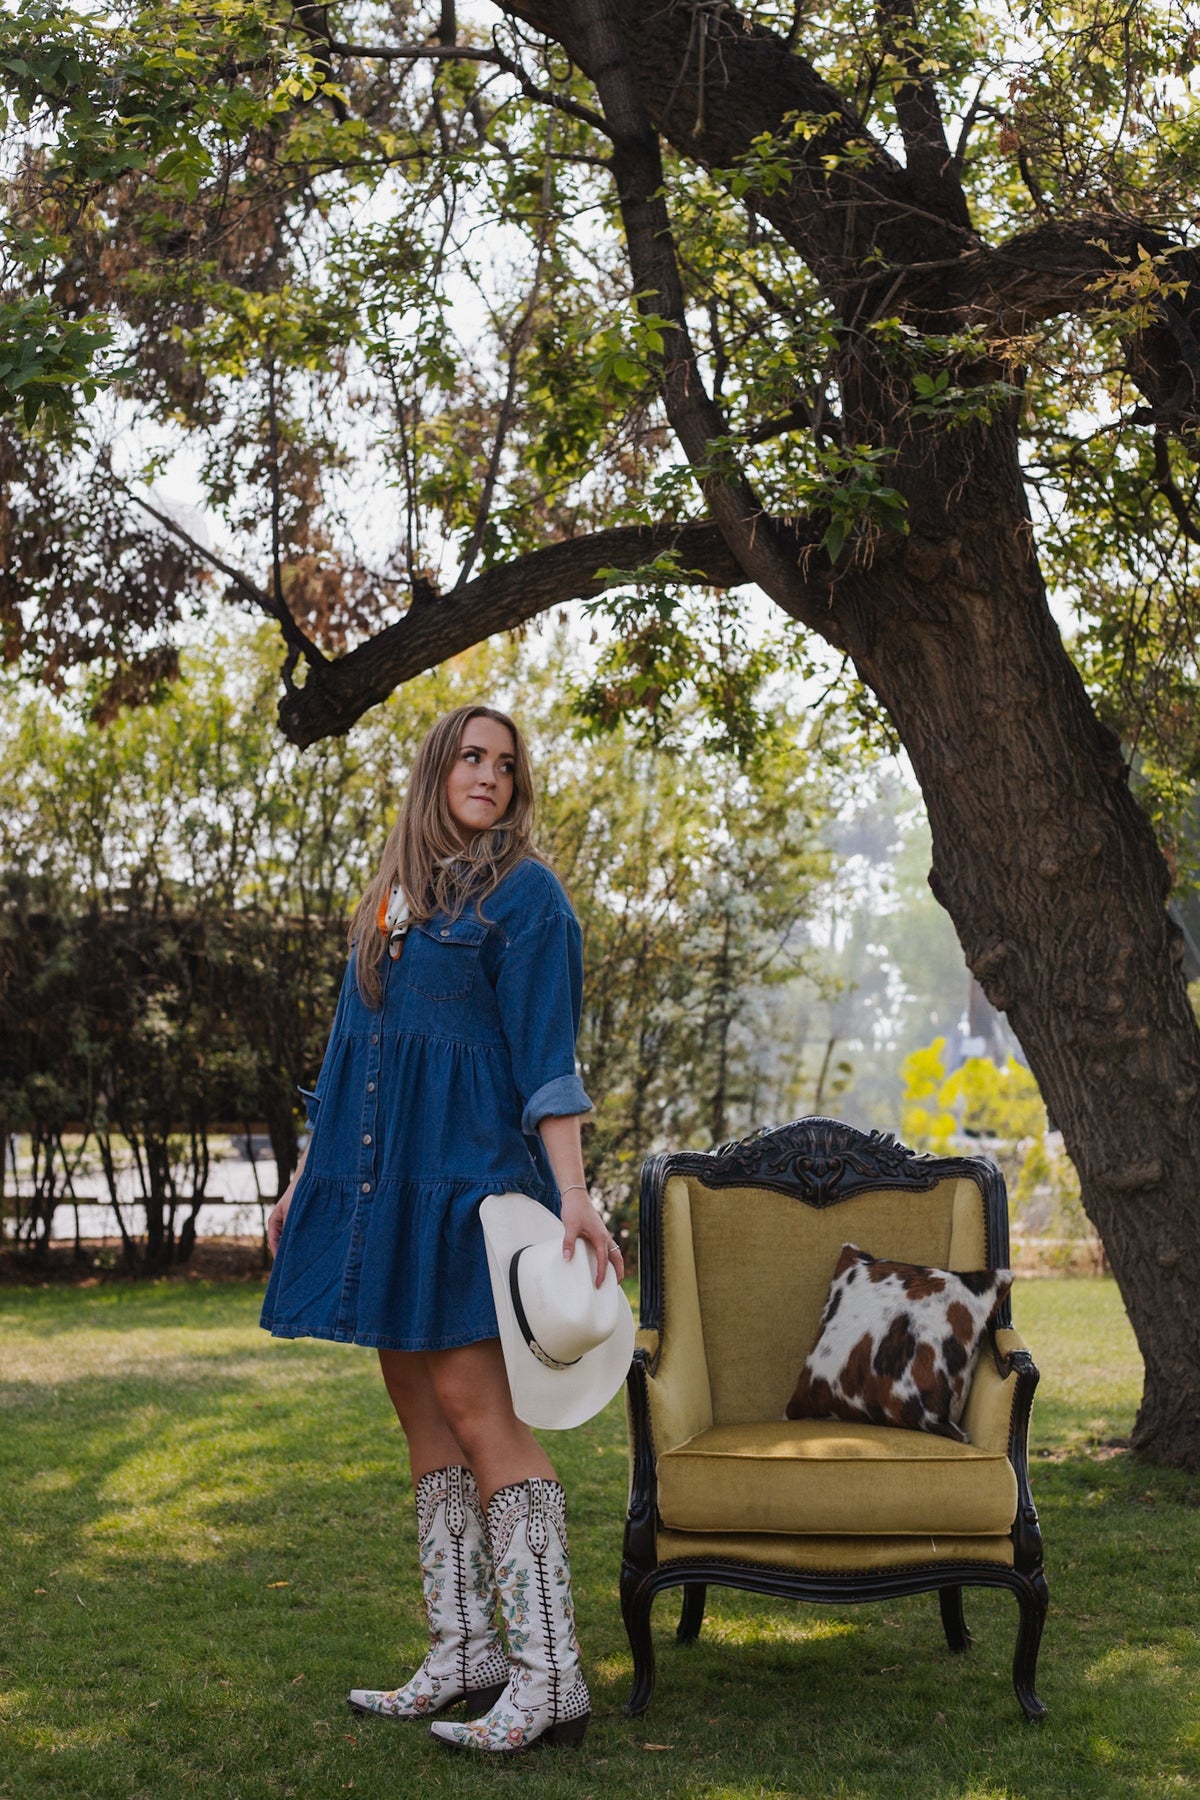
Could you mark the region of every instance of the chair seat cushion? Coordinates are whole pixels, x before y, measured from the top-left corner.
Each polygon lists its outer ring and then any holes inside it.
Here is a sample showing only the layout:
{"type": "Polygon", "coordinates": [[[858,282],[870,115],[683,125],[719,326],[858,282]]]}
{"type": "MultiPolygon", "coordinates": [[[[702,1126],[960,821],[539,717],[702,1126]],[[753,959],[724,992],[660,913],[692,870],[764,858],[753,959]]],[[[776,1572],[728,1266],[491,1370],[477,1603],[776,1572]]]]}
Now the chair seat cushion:
{"type": "Polygon", "coordinates": [[[781,1421],[714,1425],[658,1458],[658,1506],[663,1524],[675,1530],[854,1535],[997,1535],[1009,1532],[1016,1514],[1017,1482],[1006,1454],[950,1439],[896,1428],[826,1420],[781,1421]]]}

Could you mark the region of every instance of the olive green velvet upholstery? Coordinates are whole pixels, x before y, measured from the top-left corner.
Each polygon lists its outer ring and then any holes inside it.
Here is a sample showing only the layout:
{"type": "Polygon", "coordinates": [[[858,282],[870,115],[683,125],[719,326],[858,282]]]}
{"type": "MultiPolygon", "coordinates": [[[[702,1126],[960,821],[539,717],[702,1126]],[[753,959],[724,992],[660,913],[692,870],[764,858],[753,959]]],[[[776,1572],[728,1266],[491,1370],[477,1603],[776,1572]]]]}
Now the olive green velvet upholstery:
{"type": "Polygon", "coordinates": [[[636,1664],[629,1711],[643,1711],[654,1685],[648,1611],[654,1593],[671,1584],[685,1586],[684,1638],[699,1630],[704,1584],[713,1581],[802,1598],[860,1599],[937,1588],[950,1648],[966,1648],[957,1582],[1010,1586],[1022,1609],[1013,1683],[1029,1717],[1044,1711],[1032,1687],[1045,1604],[1040,1535],[1028,1488],[1025,1438],[1036,1369],[1004,1312],[983,1339],[962,1421],[967,1443],[927,1433],[837,1420],[786,1420],[785,1407],[815,1336],[842,1245],[851,1241],[873,1256],[965,1272],[1006,1265],[1007,1215],[1000,1173],[980,1159],[926,1159],[828,1120],[806,1120],[781,1129],[770,1185],[736,1179],[760,1152],[761,1138],[705,1156],[682,1153],[652,1160],[643,1175],[643,1316],[629,1386],[633,1472],[621,1598],[636,1664]],[[877,1144],[881,1169],[898,1177],[872,1184],[863,1173],[877,1144]],[[813,1130],[814,1154],[804,1156],[807,1127],[813,1130]]]}
{"type": "Polygon", "coordinates": [[[964,1423],[968,1445],[922,1433],[820,1420],[786,1421],[783,1409],[817,1331],[832,1272],[844,1242],[853,1240],[876,1255],[965,1271],[986,1266],[987,1252],[983,1200],[977,1185],[963,1178],[941,1181],[914,1204],[913,1194],[884,1190],[857,1196],[823,1212],[804,1207],[787,1195],[741,1189],[710,1190],[693,1177],[670,1178],[663,1195],[663,1326],[642,1340],[660,1353],[648,1386],[661,1522],[673,1531],[906,1536],[916,1533],[1004,1537],[1012,1529],[1017,1485],[1007,1453],[1014,1376],[1001,1377],[989,1352],[978,1365],[964,1423]]]}
{"type": "Polygon", "coordinates": [[[1007,1535],[1016,1509],[1016,1480],[1004,1448],[993,1450],[913,1430],[808,1419],[793,1421],[714,1426],[658,1457],[659,1512],[664,1524],[679,1530],[904,1536],[916,1534],[1007,1535]]]}

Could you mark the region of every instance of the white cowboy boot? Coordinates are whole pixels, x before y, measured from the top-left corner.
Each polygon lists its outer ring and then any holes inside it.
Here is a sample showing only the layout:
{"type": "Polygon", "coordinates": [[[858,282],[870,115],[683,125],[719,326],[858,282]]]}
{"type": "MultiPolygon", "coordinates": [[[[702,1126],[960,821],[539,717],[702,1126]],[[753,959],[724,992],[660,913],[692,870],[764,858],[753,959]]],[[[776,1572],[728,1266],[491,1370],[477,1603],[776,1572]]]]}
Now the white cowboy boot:
{"type": "Polygon", "coordinates": [[[357,1711],[400,1720],[427,1718],[466,1697],[473,1708],[490,1706],[506,1684],[510,1671],[495,1627],[495,1580],[485,1518],[474,1477],[467,1468],[455,1465],[425,1474],[415,1487],[419,1552],[431,1647],[419,1669],[404,1686],[391,1690],[351,1690],[347,1703],[357,1711]]]}
{"type": "Polygon", "coordinates": [[[504,1692],[485,1715],[466,1724],[434,1723],[430,1734],[448,1745],[505,1755],[523,1750],[542,1738],[554,1744],[581,1744],[590,1715],[590,1696],[582,1674],[575,1630],[565,1526],[565,1492],[557,1481],[533,1478],[498,1490],[488,1505],[487,1521],[509,1650],[510,1678],[504,1692]]]}

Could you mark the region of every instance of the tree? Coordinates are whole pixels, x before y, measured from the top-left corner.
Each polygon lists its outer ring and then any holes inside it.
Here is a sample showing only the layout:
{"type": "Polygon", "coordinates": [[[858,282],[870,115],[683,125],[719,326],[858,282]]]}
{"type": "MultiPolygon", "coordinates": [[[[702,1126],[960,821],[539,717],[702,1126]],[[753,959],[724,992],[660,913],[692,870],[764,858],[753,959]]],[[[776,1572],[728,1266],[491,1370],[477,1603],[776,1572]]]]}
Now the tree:
{"type": "MultiPolygon", "coordinates": [[[[64,661],[108,655],[114,703],[159,680],[169,665],[171,616],[193,602],[207,571],[276,620],[287,644],[282,729],[297,744],[337,733],[416,672],[570,598],[613,593],[620,628],[592,706],[598,720],[641,706],[657,727],[692,674],[706,704],[744,744],[752,735],[762,650],[735,591],[755,583],[802,633],[831,646],[909,753],[930,814],[933,884],[990,999],[1008,1014],[1077,1169],[1146,1358],[1135,1444],[1153,1457],[1200,1468],[1200,1036],[1182,981],[1169,865],[1130,784],[1130,761],[1175,775],[1196,773],[1194,579],[1200,280],[1187,226],[1197,161],[1195,18],[1170,0],[1111,11],[1094,0],[1002,18],[952,0],[816,12],[719,0],[503,0],[458,23],[452,4],[155,4],[78,15],[54,0],[27,0],[5,21],[4,83],[29,124],[7,236],[10,306],[45,302],[20,318],[3,378],[28,418],[78,364],[100,381],[125,357],[121,405],[64,406],[4,453],[11,487],[0,603],[13,653],[56,672],[64,661]],[[191,432],[235,549],[206,550],[140,485],[127,454],[127,413],[191,432]],[[394,531],[355,522],[353,474],[397,493],[394,531]],[[1067,586],[1085,612],[1074,662],[1047,605],[1046,578],[1067,586]],[[93,355],[67,325],[111,336],[93,355]],[[103,443],[96,406],[122,427],[103,443]]],[[[1154,792],[1169,841],[1171,793],[1154,792]]]]}

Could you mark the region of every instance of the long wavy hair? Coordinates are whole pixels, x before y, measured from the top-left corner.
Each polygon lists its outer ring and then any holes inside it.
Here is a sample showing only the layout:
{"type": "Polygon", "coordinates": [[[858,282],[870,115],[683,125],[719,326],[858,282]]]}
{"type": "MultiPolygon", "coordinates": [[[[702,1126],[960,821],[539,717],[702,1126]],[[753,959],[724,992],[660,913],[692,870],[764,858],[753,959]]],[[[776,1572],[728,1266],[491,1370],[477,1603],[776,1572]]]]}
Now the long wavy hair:
{"type": "Polygon", "coordinates": [[[430,729],[417,750],[400,814],[387,840],[379,869],[352,915],[348,936],[355,953],[356,981],[365,1004],[376,1009],[382,1000],[381,965],[387,939],[377,926],[377,915],[397,879],[403,888],[413,923],[421,923],[441,911],[455,918],[472,898],[481,917],[482,902],[523,858],[545,861],[532,842],[536,807],[532,766],[524,739],[511,716],[487,705],[464,705],[444,715],[430,729]],[[450,813],[447,795],[448,777],[458,757],[465,727],[475,717],[489,718],[510,730],[514,745],[514,787],[509,806],[500,820],[465,843],[450,813]]]}

